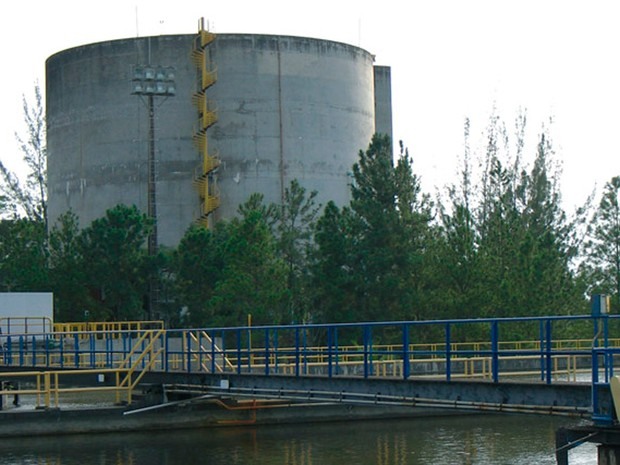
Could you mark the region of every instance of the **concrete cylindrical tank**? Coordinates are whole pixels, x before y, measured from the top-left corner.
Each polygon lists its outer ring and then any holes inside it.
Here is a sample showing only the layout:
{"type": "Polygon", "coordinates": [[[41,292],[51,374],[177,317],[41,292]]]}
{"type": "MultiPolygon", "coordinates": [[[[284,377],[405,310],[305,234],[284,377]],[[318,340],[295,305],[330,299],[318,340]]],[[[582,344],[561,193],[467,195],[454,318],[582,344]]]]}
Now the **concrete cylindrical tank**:
{"type": "MultiPolygon", "coordinates": [[[[209,47],[213,64],[217,71],[217,81],[206,93],[217,109],[218,122],[207,131],[210,152],[216,150],[222,162],[214,177],[222,201],[214,216],[216,220],[233,217],[239,205],[255,192],[263,193],[266,202],[279,202],[284,188],[295,178],[308,190],[318,190],[321,203],[333,200],[341,206],[349,201],[349,172],[359,150],[366,148],[375,129],[375,104],[372,55],[362,49],[341,43],[307,38],[223,33],[209,47]]],[[[155,98],[155,140],[157,217],[160,243],[174,246],[199,215],[200,200],[191,182],[199,172],[200,158],[192,137],[198,125],[197,111],[191,97],[197,89],[197,70],[190,57],[195,35],[176,35],[118,40],[87,45],[59,52],[48,59],[46,65],[49,214],[52,223],[64,212],[71,209],[79,216],[81,226],[86,226],[118,203],[133,204],[147,212],[148,115],[144,99],[131,94],[132,66],[143,64],[175,67],[176,96],[155,98]]]]}

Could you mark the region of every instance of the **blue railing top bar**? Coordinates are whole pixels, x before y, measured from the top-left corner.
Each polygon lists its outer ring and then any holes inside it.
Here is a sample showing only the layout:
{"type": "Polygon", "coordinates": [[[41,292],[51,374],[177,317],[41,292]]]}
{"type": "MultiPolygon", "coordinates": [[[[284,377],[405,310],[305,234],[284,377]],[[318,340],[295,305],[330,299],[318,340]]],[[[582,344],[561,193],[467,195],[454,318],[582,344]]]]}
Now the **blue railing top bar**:
{"type": "MultiPolygon", "coordinates": [[[[171,329],[166,330],[172,332],[198,331],[215,332],[223,331],[227,332],[239,330],[250,330],[255,331],[268,329],[269,330],[314,329],[339,328],[374,327],[379,328],[383,327],[414,326],[435,326],[494,323],[501,324],[507,323],[540,322],[574,321],[587,320],[593,321],[598,320],[620,320],[620,315],[613,315],[612,314],[594,317],[590,315],[566,315],[513,317],[489,318],[446,319],[434,320],[394,320],[375,322],[371,321],[342,323],[315,323],[276,325],[260,325],[252,326],[242,325],[238,326],[171,329]]],[[[73,334],[77,332],[81,334],[100,334],[104,332],[124,333],[143,332],[144,330],[121,329],[109,331],[73,331],[55,332],[55,334],[73,334]]],[[[48,331],[38,333],[28,332],[29,335],[35,334],[42,335],[50,333],[48,331]]],[[[0,332],[0,337],[9,336],[0,332]]],[[[11,334],[20,335],[15,333],[11,334]]]]}
{"type": "Polygon", "coordinates": [[[570,315],[566,316],[533,316],[521,317],[487,318],[453,319],[437,320],[398,320],[374,322],[332,323],[317,323],[277,325],[240,326],[232,327],[214,327],[202,328],[206,331],[223,331],[248,330],[283,329],[287,330],[299,328],[300,329],[310,329],[314,328],[318,329],[333,328],[377,327],[402,326],[402,325],[413,326],[434,326],[450,324],[471,324],[500,323],[559,321],[571,321],[601,319],[616,319],[620,320],[620,315],[607,315],[599,317],[593,317],[590,315],[570,315]]]}

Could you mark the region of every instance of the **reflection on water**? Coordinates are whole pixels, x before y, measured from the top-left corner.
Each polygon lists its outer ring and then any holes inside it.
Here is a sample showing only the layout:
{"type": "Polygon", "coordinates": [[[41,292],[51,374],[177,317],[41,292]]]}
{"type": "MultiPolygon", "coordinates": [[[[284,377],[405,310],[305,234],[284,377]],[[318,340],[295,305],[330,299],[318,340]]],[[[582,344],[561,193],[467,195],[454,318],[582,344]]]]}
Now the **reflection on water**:
{"type": "MultiPolygon", "coordinates": [[[[57,465],[179,465],[207,463],[211,465],[341,465],[346,464],[375,465],[418,465],[439,464],[446,465],[503,464],[510,465],[555,464],[554,450],[555,430],[568,421],[550,417],[497,415],[472,415],[466,416],[400,420],[252,427],[148,433],[117,434],[0,440],[0,465],[16,464],[57,465]]],[[[594,445],[583,445],[571,452],[570,465],[595,465],[596,451],[594,445]]]]}

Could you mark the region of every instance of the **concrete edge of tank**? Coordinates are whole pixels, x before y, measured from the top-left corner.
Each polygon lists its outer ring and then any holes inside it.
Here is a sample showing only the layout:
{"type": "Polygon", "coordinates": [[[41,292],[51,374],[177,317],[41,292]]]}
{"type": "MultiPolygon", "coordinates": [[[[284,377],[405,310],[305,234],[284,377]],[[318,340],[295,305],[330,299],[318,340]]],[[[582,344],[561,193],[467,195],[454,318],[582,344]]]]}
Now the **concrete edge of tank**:
{"type": "MultiPolygon", "coordinates": [[[[225,38],[241,37],[266,38],[274,38],[296,40],[305,40],[323,43],[330,43],[367,56],[373,63],[375,60],[375,55],[363,48],[343,42],[326,39],[311,37],[289,35],[267,34],[239,33],[217,33],[215,36],[225,38]]],[[[75,53],[82,49],[87,49],[92,47],[125,42],[134,42],[139,40],[154,39],[166,39],[183,38],[190,39],[197,34],[176,34],[149,36],[130,37],[108,40],[92,42],[65,49],[57,52],[47,57],[45,64],[56,59],[60,56],[69,53],[75,53]]]]}

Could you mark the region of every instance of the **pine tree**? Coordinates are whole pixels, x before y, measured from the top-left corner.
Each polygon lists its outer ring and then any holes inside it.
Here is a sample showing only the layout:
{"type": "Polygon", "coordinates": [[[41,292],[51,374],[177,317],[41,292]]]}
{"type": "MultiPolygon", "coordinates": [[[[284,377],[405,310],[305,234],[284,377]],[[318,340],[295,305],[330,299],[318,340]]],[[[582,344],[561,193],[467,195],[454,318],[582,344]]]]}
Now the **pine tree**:
{"type": "Polygon", "coordinates": [[[79,246],[81,233],[77,216],[70,211],[59,217],[58,222],[52,227],[49,237],[49,254],[50,284],[54,297],[55,319],[60,322],[68,322],[81,321],[85,318],[84,311],[91,307],[90,296],[88,291],[87,280],[88,275],[85,269],[86,264],[82,258],[79,246]]]}
{"type": "Polygon", "coordinates": [[[25,183],[0,160],[0,198],[2,202],[4,215],[11,214],[17,216],[24,216],[33,221],[38,221],[42,222],[46,231],[48,226],[47,219],[47,175],[46,124],[41,92],[39,86],[35,84],[34,93],[34,103],[30,104],[24,95],[22,98],[24,123],[26,128],[26,136],[23,137],[16,133],[16,137],[23,159],[28,168],[25,183]]]}
{"type": "Polygon", "coordinates": [[[601,200],[589,227],[589,239],[586,244],[588,256],[588,261],[583,265],[589,269],[588,276],[590,281],[588,290],[592,293],[605,293],[614,296],[614,305],[620,307],[620,176],[615,176],[605,185],[601,200]]]}
{"type": "Polygon", "coordinates": [[[83,269],[87,274],[86,282],[91,292],[93,308],[89,310],[93,318],[116,321],[127,320],[144,319],[145,299],[147,294],[148,258],[145,245],[151,226],[150,219],[133,206],[118,205],[106,211],[105,216],[94,221],[79,236],[79,247],[83,269]]]}
{"type": "Polygon", "coordinates": [[[357,307],[355,318],[359,320],[379,320],[409,318],[420,318],[424,316],[424,291],[425,283],[423,276],[425,253],[429,236],[430,202],[427,196],[422,195],[419,180],[413,173],[411,158],[402,145],[398,160],[394,164],[391,142],[387,136],[375,135],[366,151],[360,151],[359,160],[353,167],[352,201],[339,227],[347,227],[349,231],[347,237],[350,242],[345,248],[351,252],[348,258],[357,307]]]}
{"type": "Polygon", "coordinates": [[[318,191],[313,191],[308,194],[296,179],[284,191],[283,201],[282,205],[274,205],[275,215],[275,230],[277,251],[285,264],[287,269],[286,285],[290,299],[288,305],[289,322],[301,322],[308,321],[311,317],[311,308],[309,262],[315,246],[313,239],[312,241],[317,216],[321,206],[315,202],[318,191]]]}

